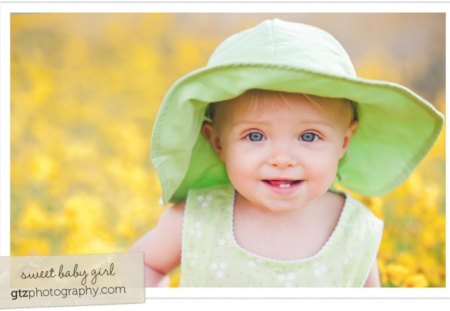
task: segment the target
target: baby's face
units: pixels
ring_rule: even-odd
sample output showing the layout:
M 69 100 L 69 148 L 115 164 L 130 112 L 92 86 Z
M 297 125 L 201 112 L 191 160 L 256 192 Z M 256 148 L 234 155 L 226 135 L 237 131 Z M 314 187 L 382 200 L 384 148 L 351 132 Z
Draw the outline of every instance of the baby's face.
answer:
M 214 137 L 210 140 L 219 156 L 224 162 L 231 182 L 240 196 L 255 206 L 276 212 L 293 210 L 312 202 L 327 192 L 335 178 L 339 160 L 345 153 L 352 133 L 356 127 L 356 122 L 352 122 L 350 107 L 344 107 L 344 103 L 335 101 L 327 104 L 312 104 L 305 98 L 299 97 L 292 101 L 282 103 L 267 97 L 256 105 L 250 105 L 241 99 L 224 103 L 218 109 L 219 118 L 212 129 Z

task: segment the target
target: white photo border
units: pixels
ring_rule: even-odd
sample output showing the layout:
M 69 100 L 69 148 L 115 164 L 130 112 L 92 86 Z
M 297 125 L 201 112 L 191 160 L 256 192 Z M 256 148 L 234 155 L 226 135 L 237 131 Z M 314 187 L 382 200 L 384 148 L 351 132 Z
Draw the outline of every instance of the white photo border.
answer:
M 335 1 L 331 1 L 326 5 L 322 2 L 313 3 L 273 2 L 258 3 L 257 8 L 254 1 L 222 3 L 189 2 L 185 1 L 143 3 L 139 1 L 131 3 L 122 3 L 84 2 L 80 3 L 68 2 L 46 2 L 30 1 L 23 3 L 17 2 L 4 2 L 0 4 L 0 44 L 1 50 L 0 57 L 0 127 L 0 192 L 0 255 L 5 256 L 10 255 L 10 82 L 10 15 L 16 13 L 142 13 L 150 13 L 154 12 L 163 13 L 233 13 L 255 13 L 284 13 L 288 12 L 309 13 L 401 13 L 447 13 L 450 7 L 449 3 L 436 2 L 428 3 L 406 3 L 402 1 L 395 3 L 357 3 L 353 2 L 339 3 Z M 162 299 L 199 298 L 322 298 L 428 298 L 450 299 L 450 288 L 440 288 L 410 289 L 400 288 L 383 288 L 345 289 L 339 288 L 325 289 L 303 288 L 299 289 L 293 288 L 282 289 L 226 288 L 217 289 L 191 288 L 147 289 L 145 297 Z M 448 22 L 446 23 L 446 45 L 450 42 Z M 447 60 L 446 65 L 446 74 L 450 68 Z M 446 85 L 446 91 L 450 83 L 447 78 Z M 449 229 L 447 225 L 446 236 L 448 237 Z M 447 166 L 446 170 L 447 176 L 450 170 Z M 446 267 L 448 267 L 449 260 L 447 256 Z M 448 284 L 448 275 L 445 282 Z

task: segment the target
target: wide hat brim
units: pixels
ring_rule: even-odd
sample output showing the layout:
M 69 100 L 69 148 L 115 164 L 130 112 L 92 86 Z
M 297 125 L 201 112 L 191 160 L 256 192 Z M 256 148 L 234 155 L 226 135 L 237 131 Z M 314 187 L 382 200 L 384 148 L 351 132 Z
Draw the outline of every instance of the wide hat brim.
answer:
M 404 181 L 433 145 L 442 127 L 443 117 L 431 104 L 410 90 L 398 84 L 384 81 L 372 80 L 346 75 L 338 75 L 280 62 L 273 60 L 262 62 L 232 62 L 209 65 L 183 77 L 175 83 L 166 95 L 161 106 L 153 131 L 151 157 L 160 179 L 164 203 L 184 200 L 189 189 L 206 187 L 219 184 L 229 183 L 225 167 L 201 133 L 201 127 L 205 119 L 205 112 L 208 104 L 237 97 L 249 89 L 259 89 L 309 94 L 318 96 L 349 99 L 355 103 L 360 127 L 353 136 L 347 153 L 346 160 L 341 162 L 338 169 L 339 183 L 348 189 L 364 195 L 379 196 L 388 193 Z
M 152 160 L 161 181 L 164 202 L 183 200 L 189 188 L 199 188 L 229 182 L 226 173 L 224 165 L 204 138 L 200 133 L 202 124 L 205 119 L 205 110 L 210 103 L 237 97 L 249 89 L 261 89 L 310 94 L 325 97 L 347 98 L 356 103 L 360 126 L 352 138 L 348 152 L 348 158 L 338 169 L 340 179 L 339 183 L 351 190 L 364 195 L 378 196 L 389 192 L 403 181 L 433 145 L 442 127 L 442 117 L 429 103 L 406 88 L 394 83 L 357 78 L 351 79 L 318 73 L 284 65 L 262 64 L 229 64 L 231 65 L 207 68 L 196 71 L 179 81 L 168 94 L 160 111 L 154 129 L 152 143 Z

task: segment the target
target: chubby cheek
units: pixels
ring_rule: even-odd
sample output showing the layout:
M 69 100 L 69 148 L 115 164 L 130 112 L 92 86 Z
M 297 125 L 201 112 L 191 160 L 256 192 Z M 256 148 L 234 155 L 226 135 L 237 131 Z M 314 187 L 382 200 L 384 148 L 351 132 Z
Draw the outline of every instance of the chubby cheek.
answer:
M 244 152 L 238 148 L 224 148 L 222 156 L 222 159 L 226 167 L 227 172 L 231 182 L 234 184 L 242 183 L 243 182 L 250 177 L 256 178 L 255 177 L 257 174 L 257 162 L 260 161 L 250 153 Z
M 324 153 L 316 154 L 310 157 L 308 163 L 304 163 L 303 167 L 305 171 L 306 177 L 308 179 L 317 181 L 325 187 L 329 187 L 333 182 L 336 175 L 339 162 L 339 156 L 333 152 L 328 153 Z

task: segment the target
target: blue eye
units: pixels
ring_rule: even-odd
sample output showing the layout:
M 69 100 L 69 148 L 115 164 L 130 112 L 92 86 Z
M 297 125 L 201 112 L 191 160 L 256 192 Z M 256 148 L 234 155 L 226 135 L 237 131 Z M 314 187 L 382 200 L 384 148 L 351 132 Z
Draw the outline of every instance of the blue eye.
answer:
M 301 140 L 305 142 L 311 142 L 315 141 L 318 137 L 318 135 L 314 133 L 310 132 L 305 132 L 307 133 L 302 134 L 300 137 Z
M 258 132 L 252 132 L 247 135 L 247 139 L 251 141 L 262 141 L 264 138 L 263 134 L 262 134 Z

